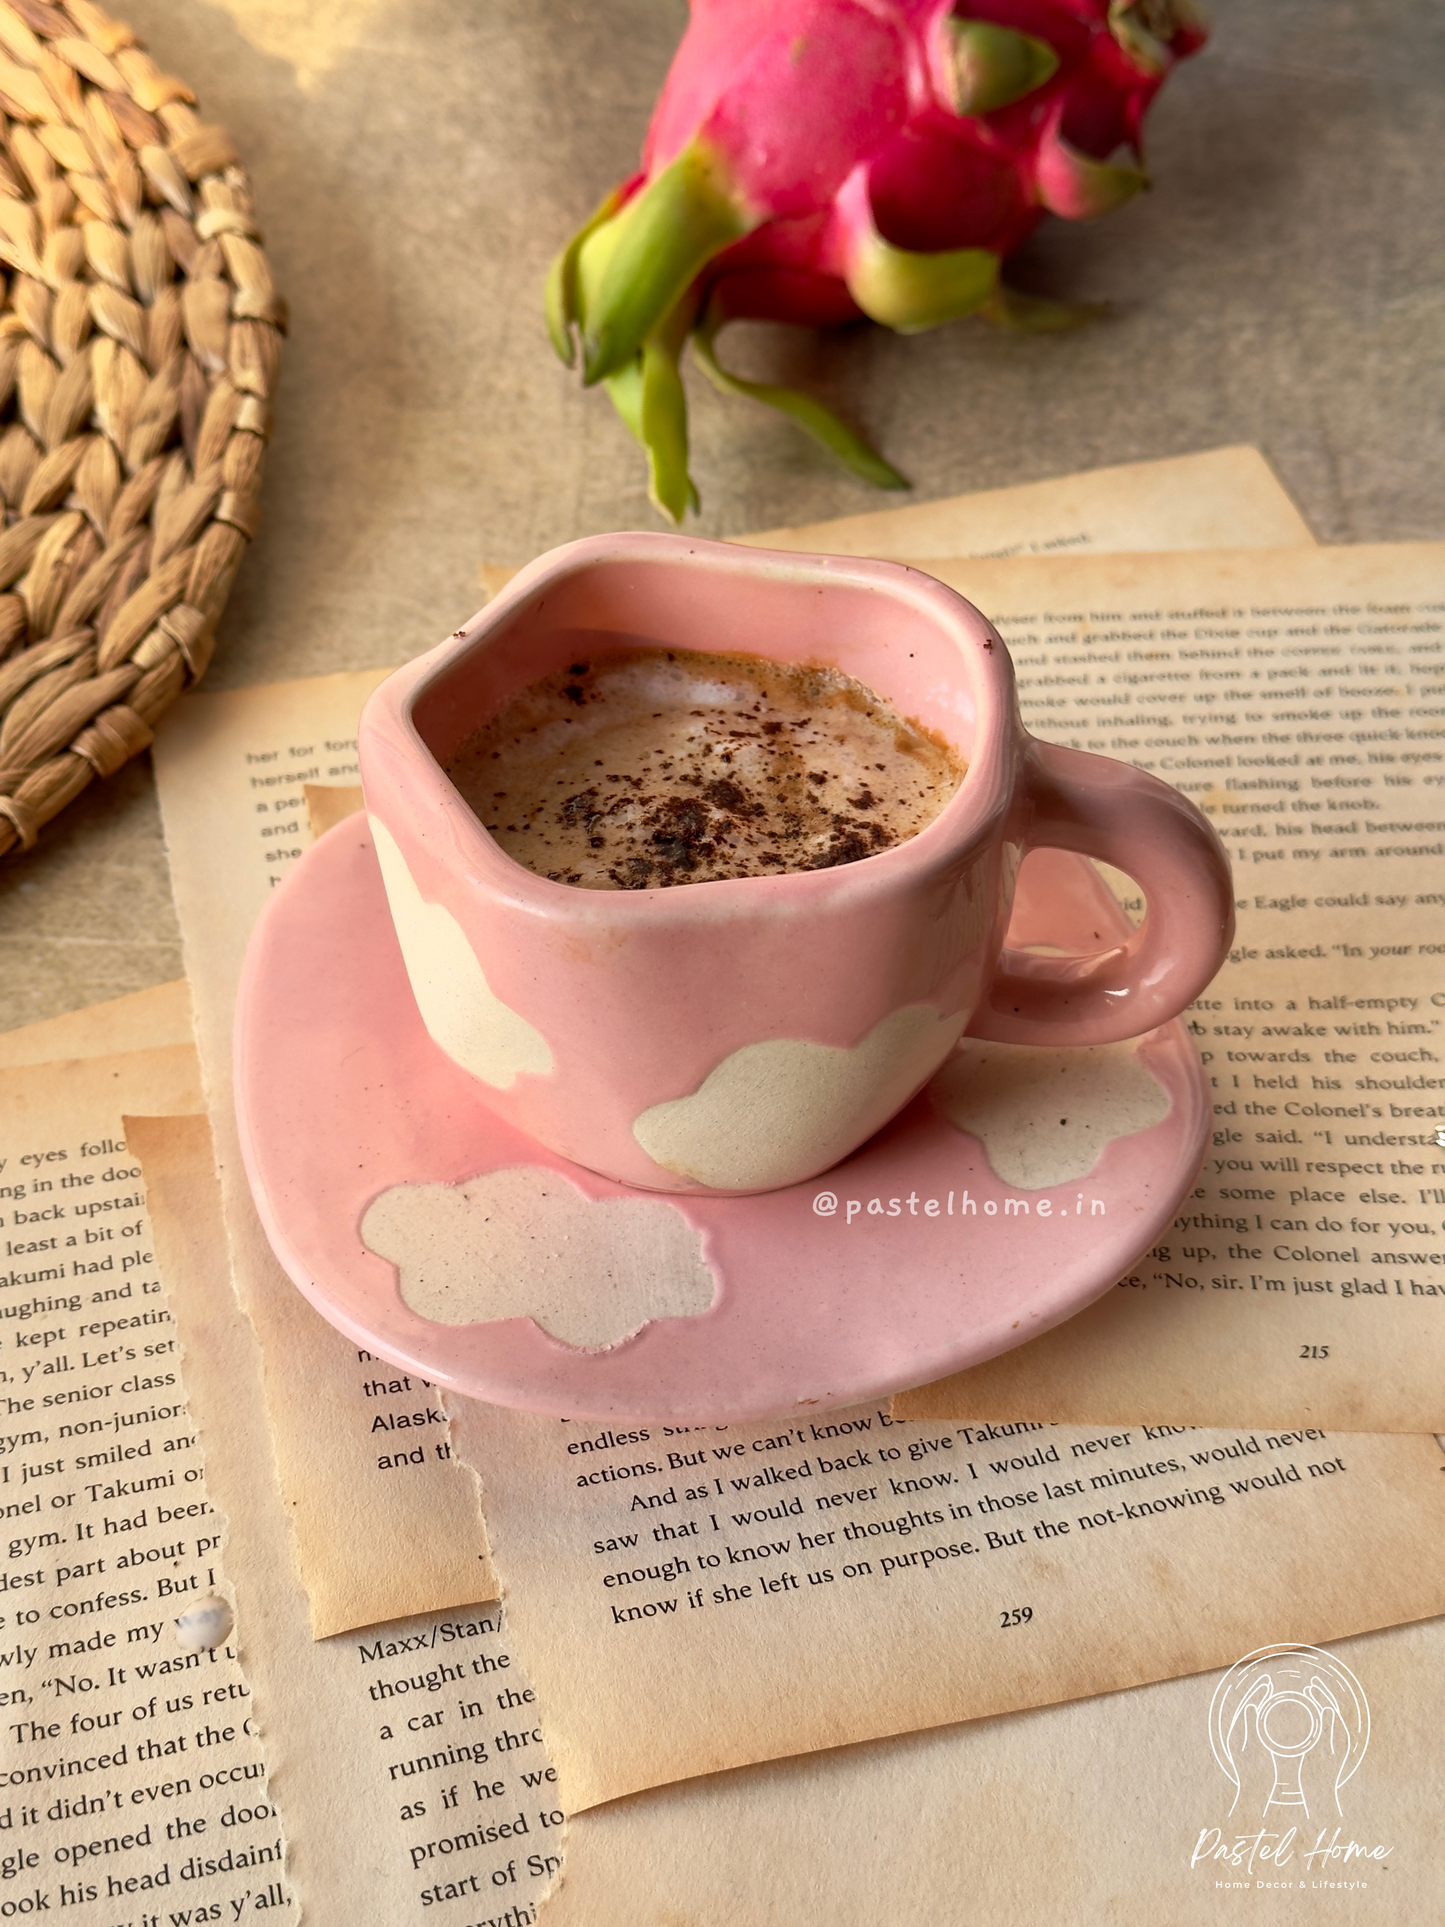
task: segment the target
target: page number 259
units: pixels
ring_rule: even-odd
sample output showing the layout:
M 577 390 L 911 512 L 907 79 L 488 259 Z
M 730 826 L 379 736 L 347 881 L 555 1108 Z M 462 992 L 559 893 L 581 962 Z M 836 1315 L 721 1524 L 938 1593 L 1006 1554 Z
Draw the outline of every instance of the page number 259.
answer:
M 1000 1623 L 1001 1629 L 1013 1628 L 1030 1622 L 1032 1618 L 1032 1607 L 1023 1606 L 1001 1610 Z

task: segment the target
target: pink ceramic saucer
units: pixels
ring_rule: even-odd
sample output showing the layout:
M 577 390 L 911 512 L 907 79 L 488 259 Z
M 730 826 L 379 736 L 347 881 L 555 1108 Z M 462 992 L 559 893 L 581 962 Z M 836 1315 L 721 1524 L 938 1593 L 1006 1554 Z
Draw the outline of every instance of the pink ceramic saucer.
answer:
M 252 941 L 238 1007 L 235 1081 L 243 1150 L 259 1214 L 283 1268 L 318 1311 L 359 1345 L 430 1382 L 494 1403 L 574 1418 L 722 1424 L 883 1396 L 983 1361 L 1066 1319 L 1109 1288 L 1166 1229 L 1200 1166 L 1212 1114 L 1205 1076 L 1181 1022 L 1159 1028 L 1133 1046 L 1167 1116 L 1108 1142 L 1087 1173 L 1052 1185 L 999 1178 L 980 1139 L 947 1120 L 939 1093 L 948 1068 L 886 1128 L 826 1176 L 784 1191 L 731 1199 L 666 1197 L 625 1188 L 554 1156 L 488 1111 L 471 1079 L 431 1042 L 417 1013 L 394 936 L 366 818 L 358 813 L 318 841 L 269 902 Z M 366 1214 L 383 1195 L 406 1200 L 413 1228 L 429 1209 L 451 1216 L 454 1194 L 408 1187 L 485 1187 L 492 1173 L 520 1219 L 505 1226 L 491 1209 L 472 1210 L 480 1270 L 488 1238 L 528 1255 L 516 1269 L 521 1297 L 559 1256 L 584 1274 L 597 1204 L 597 1268 L 618 1272 L 618 1240 L 636 1211 L 650 1216 L 638 1248 L 692 1251 L 688 1269 L 712 1283 L 689 1315 L 659 1316 L 602 1350 L 558 1341 L 526 1315 L 438 1324 L 404 1301 L 398 1267 L 362 1241 L 362 1230 L 397 1257 Z M 1044 851 L 1021 872 L 1009 942 L 1087 952 L 1115 942 L 1128 928 L 1112 897 L 1083 858 Z M 655 1213 L 668 1214 L 660 1248 Z

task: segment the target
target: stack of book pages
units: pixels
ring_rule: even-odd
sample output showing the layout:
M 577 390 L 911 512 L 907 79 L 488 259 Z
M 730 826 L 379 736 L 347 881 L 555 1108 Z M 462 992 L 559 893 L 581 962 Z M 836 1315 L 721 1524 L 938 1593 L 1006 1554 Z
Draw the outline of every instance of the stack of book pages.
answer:
M 235 989 L 254 917 L 316 833 L 360 807 L 354 731 L 374 670 L 185 699 L 155 749 L 188 981 L 0 1037 L 0 1482 L 9 1557 L 0 1572 L 0 1915 L 112 1927 L 201 1921 L 660 1927 L 667 1923 L 1214 1921 L 1231 1888 L 1249 1885 L 1264 1918 L 1360 1919 L 1436 1921 L 1441 1900 L 1432 1741 L 1445 1715 L 1445 1484 L 1436 1432 L 1445 1426 L 1445 575 L 1439 546 L 1320 547 L 1256 451 L 1230 449 L 746 538 L 767 545 L 903 558 L 954 586 L 991 616 L 1014 654 L 1025 721 L 1039 735 L 1135 762 L 1178 786 L 1212 818 L 1234 859 L 1239 937 L 1226 969 L 1187 1015 L 1214 1094 L 1213 1144 L 1168 1237 L 1087 1312 L 985 1365 L 889 1401 L 729 1428 L 564 1422 L 446 1397 L 325 1325 L 281 1272 L 259 1229 L 240 1164 L 229 1069 Z M 1221 1673 L 1258 1648 L 1328 1645 L 1294 1704 L 1305 1724 L 1229 1725 Z

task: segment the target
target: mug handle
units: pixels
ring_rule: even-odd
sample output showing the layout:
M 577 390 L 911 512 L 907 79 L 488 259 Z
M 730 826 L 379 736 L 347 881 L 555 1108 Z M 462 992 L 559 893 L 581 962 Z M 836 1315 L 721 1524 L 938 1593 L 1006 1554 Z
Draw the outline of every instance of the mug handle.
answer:
M 1067 1046 L 1101 1044 L 1133 1038 L 1177 1016 L 1210 982 L 1226 958 L 1234 933 L 1234 896 L 1229 859 L 1215 830 L 1196 807 L 1164 781 L 1121 761 L 1029 738 L 1020 787 L 1025 812 L 1022 851 L 1053 847 L 1104 861 L 1134 878 L 1146 897 L 1146 918 L 1127 940 L 1094 954 L 1059 957 L 1006 948 L 965 1034 L 990 1041 Z

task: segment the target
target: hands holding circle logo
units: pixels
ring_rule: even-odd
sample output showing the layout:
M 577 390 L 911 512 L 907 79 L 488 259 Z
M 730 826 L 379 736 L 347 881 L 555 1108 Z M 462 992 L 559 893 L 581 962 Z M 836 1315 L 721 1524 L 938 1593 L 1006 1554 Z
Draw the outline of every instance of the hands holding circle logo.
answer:
M 1349 1668 L 1332 1655 L 1314 1647 L 1287 1644 L 1263 1647 L 1239 1660 L 1221 1680 L 1210 1708 L 1210 1743 L 1217 1762 L 1236 1788 L 1231 1814 L 1244 1796 L 1252 1807 L 1260 1789 L 1265 1793 L 1258 1817 L 1287 1817 L 1291 1809 L 1308 1819 L 1312 1810 L 1341 1812 L 1339 1791 L 1357 1770 L 1368 1745 L 1371 1718 L 1363 1689 Z M 1252 1784 L 1245 1795 L 1246 1775 Z

